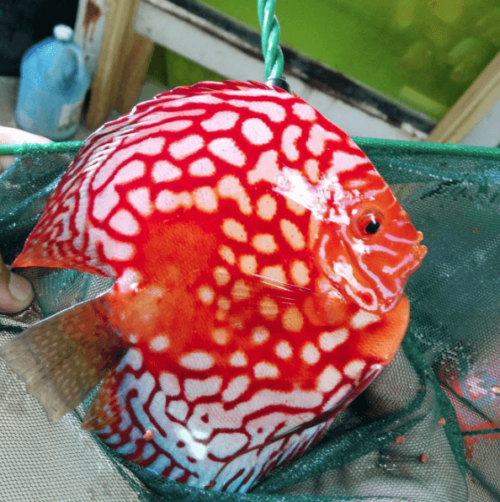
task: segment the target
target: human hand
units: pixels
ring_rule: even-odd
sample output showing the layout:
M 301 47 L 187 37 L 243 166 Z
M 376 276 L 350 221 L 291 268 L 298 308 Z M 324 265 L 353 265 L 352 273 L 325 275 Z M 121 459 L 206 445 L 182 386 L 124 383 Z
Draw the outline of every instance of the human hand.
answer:
M 21 276 L 11 272 L 5 264 L 0 255 L 0 313 L 14 313 L 24 309 L 32 302 L 34 295 L 33 290 L 29 282 Z M 17 129 L 0 126 L 0 145 L 28 143 L 42 143 L 51 142 L 48 139 L 23 131 Z M 0 156 L 0 173 L 12 164 L 14 160 L 14 156 Z

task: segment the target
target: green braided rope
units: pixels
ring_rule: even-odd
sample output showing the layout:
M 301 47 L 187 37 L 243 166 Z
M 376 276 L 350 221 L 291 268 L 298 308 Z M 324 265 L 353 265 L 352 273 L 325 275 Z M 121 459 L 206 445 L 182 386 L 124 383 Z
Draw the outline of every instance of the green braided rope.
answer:
M 67 142 L 62 142 L 40 143 L 32 144 L 28 143 L 11 145 L 0 145 L 0 156 L 7 155 L 20 155 L 32 153 L 76 153 L 81 147 L 83 143 L 82 141 L 69 141 Z
M 264 74 L 264 80 L 266 81 L 271 78 L 278 79 L 282 77 L 284 62 L 283 54 L 279 45 L 280 31 L 280 26 L 275 15 L 275 10 L 276 0 L 258 0 L 258 17 L 262 32 L 261 42 L 265 65 Z

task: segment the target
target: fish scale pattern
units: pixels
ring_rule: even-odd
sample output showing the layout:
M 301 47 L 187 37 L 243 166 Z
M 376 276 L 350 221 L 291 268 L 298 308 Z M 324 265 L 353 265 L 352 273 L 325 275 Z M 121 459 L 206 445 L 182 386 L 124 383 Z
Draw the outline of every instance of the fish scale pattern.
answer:
M 106 379 L 86 418 L 85 425 L 125 457 L 162 475 L 194 486 L 244 492 L 267 471 L 300 454 L 318 439 L 337 413 L 364 389 L 392 358 L 407 328 L 408 304 L 402 290 L 406 277 L 417 267 L 423 254 L 418 247 L 421 238 L 374 167 L 349 137 L 297 96 L 256 83 L 204 83 L 188 88 L 180 88 L 136 107 L 131 113 L 107 125 L 90 137 L 50 198 L 42 216 L 15 265 L 64 267 L 117 277 L 117 282 L 105 298 L 110 324 L 130 350 Z M 383 235 L 375 240 L 361 231 L 375 217 L 385 224 Z
M 179 208 L 184 210 L 194 207 L 205 214 L 232 212 L 237 215 L 255 218 L 255 226 L 279 224 L 281 228 L 272 236 L 270 232 L 249 236 L 246 223 L 237 218 L 227 218 L 223 223 L 224 234 L 236 245 L 250 240 L 253 248 L 251 254 L 239 256 L 246 269 L 254 273 L 259 269 L 255 252 L 266 253 L 267 262 L 278 247 L 274 236 L 282 236 L 282 243 L 299 253 L 304 250 L 307 226 L 294 221 L 298 218 L 307 221 L 309 216 L 307 209 L 289 199 L 278 208 L 280 200 L 262 191 L 261 182 L 276 184 L 283 154 L 288 165 L 301 164 L 311 184 L 319 181 L 321 155 L 325 153 L 327 139 L 343 141 L 343 148 L 348 148 L 359 156 L 358 162 L 366 158 L 345 134 L 328 132 L 316 122 L 320 116 L 312 107 L 287 93 L 251 86 L 219 91 L 225 95 L 218 98 L 216 84 L 203 94 L 203 86 L 161 95 L 147 105 L 140 105 L 128 116 L 104 127 L 87 143 L 93 147 L 84 148 L 51 199 L 23 259 L 18 264 L 26 263 L 31 253 L 35 253 L 32 259 L 43 259 L 54 267 L 71 257 L 80 268 L 118 277 L 138 253 L 134 241 L 140 232 L 142 221 L 157 212 L 161 218 Z M 287 272 L 277 269 L 270 272 L 285 283 L 288 278 L 304 286 L 308 284 L 304 265 L 297 263 Z M 36 236 L 50 234 L 49 242 L 45 241 L 41 257 Z M 287 215 L 289 219 L 273 219 L 276 212 Z M 232 257 L 229 245 L 226 256 L 231 263 Z M 217 111 L 222 106 L 231 111 Z M 262 194 L 256 201 L 250 198 Z M 227 99 L 232 92 L 235 99 Z M 251 164 L 253 169 L 242 169 Z M 61 200 L 66 210 L 61 211 Z

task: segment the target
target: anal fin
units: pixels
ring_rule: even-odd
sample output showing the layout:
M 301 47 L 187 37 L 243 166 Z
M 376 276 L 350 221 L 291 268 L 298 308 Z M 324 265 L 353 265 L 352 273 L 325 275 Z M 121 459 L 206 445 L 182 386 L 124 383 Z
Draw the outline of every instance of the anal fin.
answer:
M 105 378 L 102 385 L 89 408 L 83 420 L 82 427 L 92 432 L 99 432 L 109 427 L 112 429 L 116 429 L 116 422 L 120 420 L 120 408 L 117 395 L 118 387 L 116 372 L 112 371 Z
M 28 392 L 37 398 L 45 409 L 50 420 L 58 419 L 78 406 L 89 393 L 116 364 L 125 352 L 126 348 L 108 324 L 104 305 L 106 295 L 104 295 L 61 312 L 30 327 L 15 339 L 0 347 L 0 354 L 10 366 L 26 383 Z

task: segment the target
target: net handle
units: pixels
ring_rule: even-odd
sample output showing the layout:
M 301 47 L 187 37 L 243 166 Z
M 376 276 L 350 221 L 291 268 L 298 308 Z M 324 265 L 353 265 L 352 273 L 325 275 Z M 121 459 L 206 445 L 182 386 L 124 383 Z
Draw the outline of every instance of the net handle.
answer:
M 361 137 L 352 137 L 356 144 L 363 150 L 372 148 L 379 149 L 383 149 L 385 153 L 413 155 L 426 155 L 463 156 L 495 160 L 500 161 L 500 149 L 497 148 L 435 143 L 380 139 Z M 10 145 L 0 145 L 0 156 L 33 154 L 66 153 L 75 154 L 81 147 L 84 141 L 67 141 L 69 142 L 35 143 L 29 143 Z

